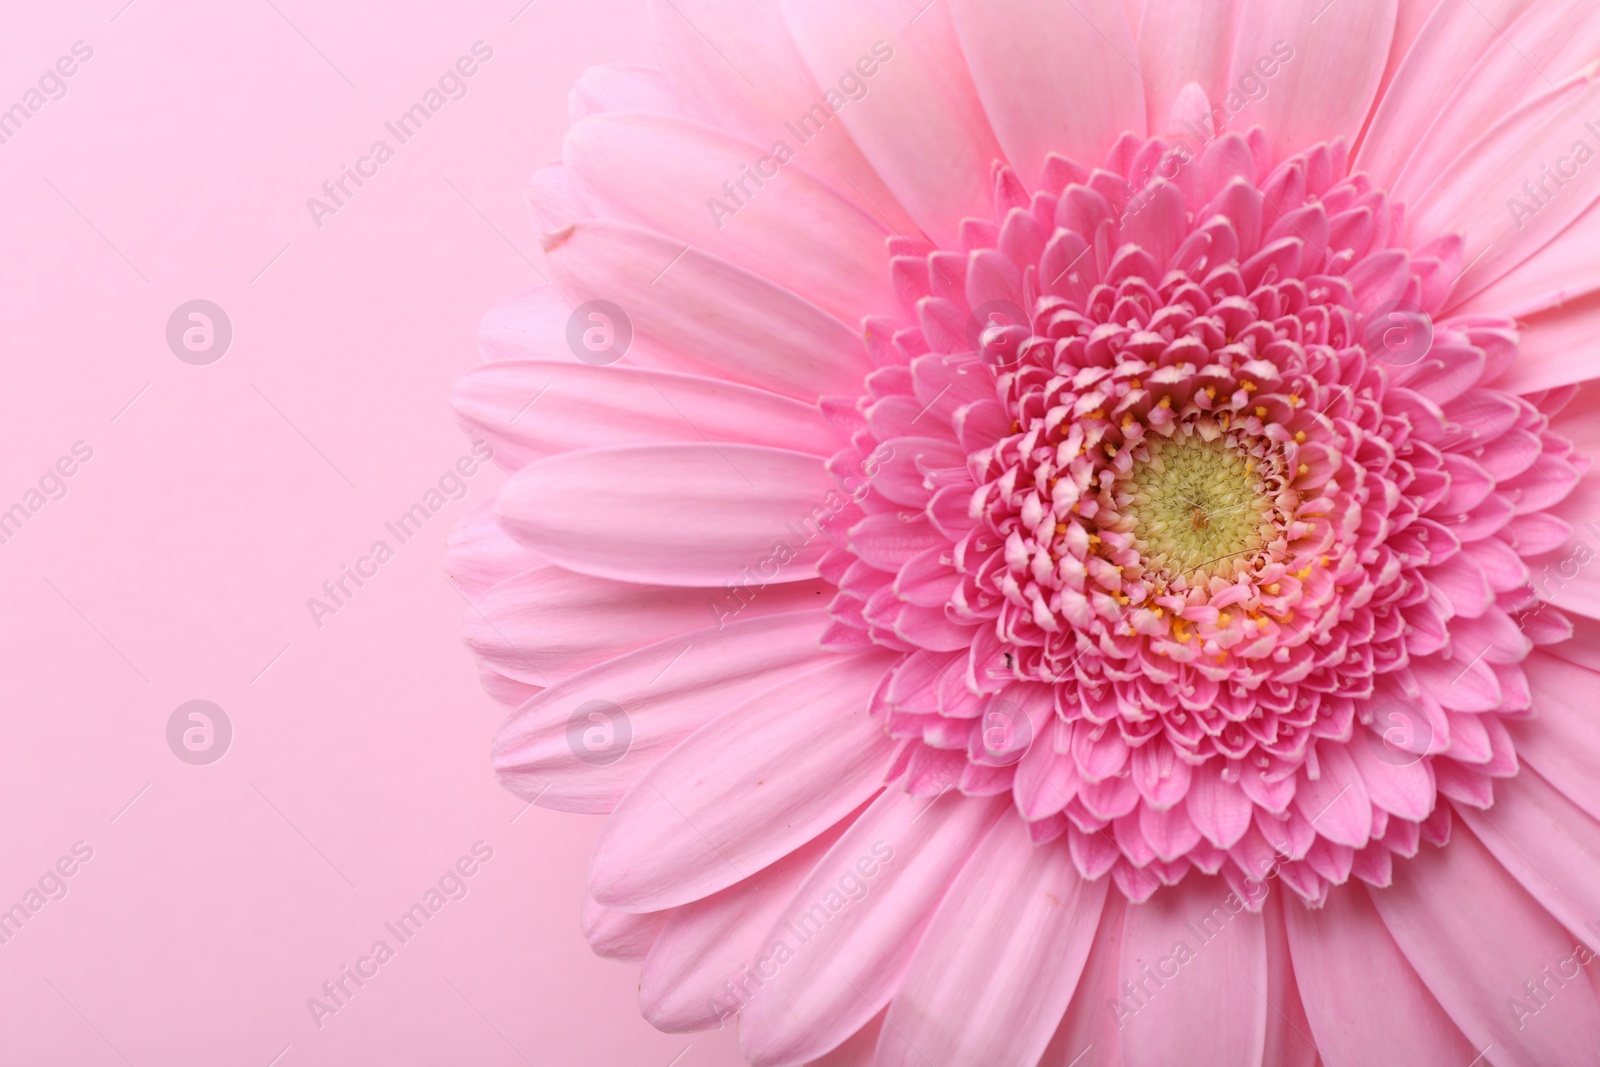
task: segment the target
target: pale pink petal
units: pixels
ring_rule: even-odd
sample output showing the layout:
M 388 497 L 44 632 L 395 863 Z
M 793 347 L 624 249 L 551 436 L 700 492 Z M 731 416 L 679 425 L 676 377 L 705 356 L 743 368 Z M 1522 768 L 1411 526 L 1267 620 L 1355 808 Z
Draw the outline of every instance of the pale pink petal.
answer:
M 1515 104 L 1521 104 L 1578 71 L 1600 51 L 1600 25 L 1586 16 L 1592 11 L 1585 0 L 1548 0 L 1524 5 L 1520 16 L 1484 51 L 1479 61 L 1453 82 L 1453 92 L 1433 108 L 1435 119 L 1392 184 L 1397 188 L 1424 188 Z
M 1119 0 L 1079 0 L 1071 4 L 1036 4 L 1023 0 L 951 0 L 951 12 L 979 97 L 1006 158 L 1025 183 L 1032 184 L 1041 174 L 1046 156 L 1054 152 L 1079 161 L 1098 161 L 1124 133 L 1144 134 L 1144 99 L 1133 35 Z
M 522 572 L 546 565 L 548 561 L 509 535 L 493 516 L 493 500 L 487 500 L 477 505 L 460 520 L 450 533 L 445 560 L 445 571 L 451 583 L 470 603 L 494 585 Z
M 812 1060 L 807 1067 L 874 1067 L 877 1044 L 886 1012 L 881 1012 L 834 1049 Z
M 1147 0 L 1138 36 L 1138 56 L 1143 73 L 1147 126 L 1154 133 L 1164 133 L 1179 93 L 1187 83 L 1196 83 L 1205 94 L 1209 106 L 1222 105 L 1227 92 L 1239 15 L 1244 0 Z
M 935 910 L 990 827 L 1007 812 L 1004 800 L 949 796 L 931 799 L 910 797 L 901 788 L 890 787 L 859 818 L 796 893 L 790 913 L 809 917 L 807 941 L 740 1016 L 740 1044 L 753 1065 L 792 1064 L 814 1058 L 842 1043 L 882 1009 L 897 991 Z M 838 872 L 865 858 L 876 859 L 881 867 L 867 895 L 855 901 L 843 896 Z
M 1591 945 L 1600 945 L 1600 932 L 1586 928 L 1590 922 L 1600 923 L 1600 824 L 1530 768 L 1523 767 L 1512 779 L 1495 783 L 1495 805 L 1485 812 L 1466 806 L 1456 808 L 1459 815 L 1506 870 L 1557 919 Z
M 1506 723 L 1519 755 L 1545 779 L 1592 816 L 1600 820 L 1600 778 L 1593 772 L 1600 755 L 1600 674 L 1537 650 L 1526 660 L 1526 671 L 1534 701 L 1534 717 Z
M 797 935 L 780 927 L 795 893 L 853 819 L 848 818 L 765 868 L 759 873 L 759 883 L 745 879 L 719 892 L 672 911 L 639 977 L 640 1007 L 647 1021 L 664 1032 L 691 1032 L 724 1025 L 761 991 L 775 969 L 782 966 L 800 945 Z M 767 936 L 776 928 L 781 929 L 777 939 Z M 875 873 L 876 861 L 863 867 Z M 840 870 L 841 878 L 852 872 Z
M 1285 923 L 1288 911 L 1304 909 L 1300 901 L 1285 899 L 1285 894 L 1268 894 L 1263 907 L 1263 927 L 1265 932 L 1268 981 L 1261 993 L 1268 1004 L 1263 1064 L 1275 1067 L 1314 1067 L 1320 1053 L 1310 1032 L 1310 1026 L 1292 959 Z
M 1039 1061 L 1039 1067 L 1083 1067 L 1090 1063 L 1114 1065 L 1120 1063 L 1120 1032 L 1128 1009 L 1117 1010 L 1118 998 L 1124 994 L 1119 985 L 1122 934 L 1128 905 L 1121 893 L 1108 893 L 1101 920 L 1095 934 L 1076 992 L 1050 1045 Z
M 1396 19 L 1396 0 L 1344 0 L 1322 8 L 1310 3 L 1285 4 L 1270 0 L 1246 0 L 1240 15 L 1240 34 L 1233 53 L 1229 86 L 1238 87 L 1242 77 L 1263 75 L 1258 63 L 1265 59 L 1281 63 L 1258 102 L 1244 106 L 1230 122 L 1230 128 L 1243 129 L 1259 124 L 1263 126 L 1276 161 L 1317 144 L 1340 138 L 1351 144 L 1365 125 L 1384 67 Z
M 1544 246 L 1583 213 L 1600 195 L 1600 176 L 1581 175 L 1561 195 L 1537 208 L 1520 188 L 1529 177 L 1529 160 L 1550 161 L 1567 152 L 1600 101 L 1600 83 L 1585 76 L 1563 83 L 1498 121 L 1441 170 L 1407 177 L 1393 192 L 1410 206 L 1409 233 L 1434 235 L 1455 232 L 1464 238 L 1462 254 L 1468 266 L 1455 284 L 1456 299 L 1463 299 L 1485 287 Z M 1514 203 L 1524 203 L 1523 210 L 1514 209 Z
M 1147 903 L 1129 907 L 1124 923 L 1118 999 L 1104 1009 L 1119 1015 L 1124 1063 L 1183 1064 L 1195 1067 L 1262 1067 L 1269 1006 L 1262 996 L 1268 985 L 1266 938 L 1263 915 L 1246 909 L 1245 902 L 1222 879 L 1191 874 L 1176 886 L 1159 889 Z M 1217 1004 L 1229 1004 L 1229 1011 L 1218 1013 Z
M 469 432 L 489 439 L 501 460 L 517 467 L 545 455 L 602 445 L 708 441 L 766 445 L 830 456 L 838 442 L 815 407 L 777 394 L 699 376 L 612 366 L 598 366 L 548 361 L 501 360 L 478 367 L 457 380 L 452 405 Z
M 1065 848 L 1036 847 L 1022 821 L 1008 817 L 994 825 L 935 913 L 892 1003 L 878 1044 L 877 1067 L 911 1067 L 923 1062 L 925 1048 L 950 1061 L 979 1064 L 1034 1063 L 1045 1050 L 1072 996 L 1101 916 L 1108 882 L 1083 882 Z
M 464 638 L 482 660 L 509 677 L 534 685 L 548 685 L 635 649 L 707 627 L 723 628 L 736 620 L 824 608 L 833 589 L 820 581 L 775 583 L 764 588 L 754 583 L 737 593 L 724 588 L 666 587 L 614 581 L 547 565 L 509 577 L 475 599 L 467 614 Z
M 839 118 L 883 181 L 927 235 L 946 247 L 959 247 L 958 226 L 964 216 L 989 214 L 992 207 L 992 164 L 1002 156 L 968 72 L 947 7 L 935 2 L 919 14 L 913 6 L 888 0 L 784 0 L 781 7 L 797 46 L 818 83 L 827 84 L 853 68 L 860 57 L 872 55 L 882 63 L 867 96 L 840 107 Z
M 1587 979 L 1574 982 L 1541 1004 L 1529 999 L 1522 983 L 1540 978 L 1573 955 L 1575 940 L 1543 907 L 1523 890 L 1468 829 L 1457 824 L 1446 847 L 1425 847 L 1415 858 L 1394 866 L 1394 884 L 1386 889 L 1367 889 L 1370 899 L 1408 961 L 1476 1051 L 1493 1045 L 1493 1062 L 1511 1067 L 1575 1067 L 1593 1063 L 1593 1050 L 1600 1047 L 1600 1001 Z
M 783 679 L 766 691 L 720 714 L 658 762 L 615 808 L 597 843 L 590 869 L 590 887 L 597 900 L 631 910 L 657 910 L 692 902 L 747 879 L 825 830 L 877 792 L 895 746 L 868 714 L 869 697 L 892 661 L 880 653 L 837 659 L 819 670 Z
M 611 113 L 587 119 L 571 127 L 564 143 L 563 158 L 581 195 L 603 218 L 640 225 L 726 260 L 803 295 L 834 314 L 852 321 L 893 306 L 885 247 L 886 229 L 881 222 L 803 172 L 786 173 L 766 146 L 753 145 L 689 121 L 658 115 Z M 638 165 L 640 158 L 652 161 L 648 170 Z M 669 268 L 668 259 L 658 264 L 657 271 Z
M 669 751 L 725 709 L 830 659 L 817 644 L 828 620 L 820 611 L 732 621 L 723 628 L 698 631 L 640 649 L 581 672 L 545 690 L 516 710 L 500 730 L 494 744 L 494 765 L 502 784 L 515 794 L 554 809 L 590 813 L 606 813 Z
M 1495 384 L 1512 392 L 1526 393 L 1600 378 L 1600 364 L 1587 347 L 1600 329 L 1600 294 L 1589 293 L 1570 303 L 1529 317 L 1522 325 L 1520 346 L 1517 363 Z
M 688 113 L 766 148 L 780 142 L 797 153 L 790 165 L 827 181 L 835 192 L 883 219 L 895 231 L 915 230 L 915 224 L 861 153 L 834 109 L 872 93 L 882 62 L 866 47 L 851 65 L 817 82 L 792 41 L 777 2 L 746 3 L 741 0 L 652 0 L 650 11 L 663 69 Z
M 572 183 L 569 172 L 563 163 L 555 162 L 539 168 L 530 180 L 524 192 L 524 198 L 531 218 L 537 231 L 542 234 L 561 230 L 592 213 Z
M 672 915 L 672 911 L 663 911 L 635 914 L 604 906 L 586 896 L 581 913 L 581 928 L 586 939 L 596 954 L 606 958 L 638 963 L 645 959 Z
M 750 581 L 750 573 L 772 581 L 803 581 L 816 576 L 816 564 L 827 547 L 817 525 L 850 504 L 816 456 L 766 447 L 701 443 L 596 449 L 549 456 L 521 469 L 502 489 L 495 514 L 508 531 L 557 564 L 586 574 L 625 581 L 707 587 Z
M 635 64 L 615 63 L 591 67 L 582 74 L 569 93 L 568 101 L 569 117 L 575 122 L 596 114 L 619 111 L 675 114 L 683 110 L 666 78 L 661 71 Z
M 1373 175 L 1376 182 L 1391 186 L 1440 114 L 1438 108 L 1425 102 L 1436 98 L 1441 86 L 1451 86 L 1488 48 L 1501 42 L 1500 27 L 1510 25 L 1530 0 L 1475 0 L 1476 7 L 1468 12 L 1458 4 L 1431 2 L 1400 4 L 1396 35 L 1414 34 L 1414 40 L 1390 76 L 1355 160 L 1357 166 Z
M 1360 885 L 1332 886 L 1322 909 L 1312 910 L 1295 903 L 1283 909 L 1289 945 L 1302 1000 L 1316 1044 L 1327 1067 L 1363 1067 L 1373 1063 L 1467 1065 L 1480 1049 L 1472 1048 L 1411 967 Z
M 646 230 L 606 223 L 583 223 L 546 244 L 550 267 L 575 307 L 598 298 L 618 305 L 642 341 L 671 351 L 678 365 L 766 388 L 809 401 L 824 393 L 854 393 L 871 365 L 858 332 L 795 294 L 725 261 Z M 560 342 L 565 349 L 567 318 L 562 317 Z M 623 358 L 635 363 L 632 347 Z

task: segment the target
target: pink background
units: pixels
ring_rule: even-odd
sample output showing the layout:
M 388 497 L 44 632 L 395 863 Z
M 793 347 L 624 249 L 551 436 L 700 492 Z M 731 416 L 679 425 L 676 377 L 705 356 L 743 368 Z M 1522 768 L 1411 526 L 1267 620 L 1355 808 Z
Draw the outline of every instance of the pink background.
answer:
M 464 604 L 441 575 L 445 535 L 464 510 L 492 493 L 501 475 L 485 470 L 318 630 L 305 604 L 468 449 L 446 405 L 451 380 L 476 362 L 475 325 L 494 302 L 536 283 L 540 252 L 520 199 L 527 176 L 559 151 L 567 87 L 588 64 L 650 59 L 640 1 L 524 0 L 319 4 L 303 0 L 96 0 L 74 5 L 14 5 L 0 20 L 0 109 L 16 101 L 79 39 L 95 54 L 0 150 L 0 352 L 0 510 L 16 503 L 80 439 L 94 455 L 0 550 L 4 712 L 0 722 L 0 909 L 16 901 L 80 839 L 94 855 L 0 952 L 0 1062 L 96 1065 L 629 1064 L 692 1067 L 740 1063 L 732 1033 L 662 1036 L 637 1018 L 634 967 L 592 957 L 577 927 L 583 875 L 599 820 L 528 809 L 494 783 L 486 751 L 502 710 L 482 693 L 458 635 Z M 493 861 L 319 1030 L 305 1002 L 373 943 L 476 840 L 494 847 Z M 319 230 L 305 205 L 480 38 L 495 53 L 450 103 Z M 168 315 L 194 297 L 217 302 L 233 322 L 232 348 L 208 367 L 181 363 L 165 344 Z M 181 763 L 165 742 L 168 716 L 191 698 L 217 702 L 233 723 L 232 748 L 209 767 Z

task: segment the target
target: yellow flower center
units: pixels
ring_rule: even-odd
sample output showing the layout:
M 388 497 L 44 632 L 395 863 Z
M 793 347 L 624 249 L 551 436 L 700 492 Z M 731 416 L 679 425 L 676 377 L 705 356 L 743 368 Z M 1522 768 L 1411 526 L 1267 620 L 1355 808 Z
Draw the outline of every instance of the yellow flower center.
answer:
M 1146 439 L 1135 455 L 1131 469 L 1117 480 L 1118 510 L 1131 521 L 1135 547 L 1149 570 L 1194 582 L 1213 577 L 1231 578 L 1250 567 L 1253 558 L 1275 538 L 1273 498 L 1253 459 L 1214 423 L 1203 423 L 1180 431 L 1170 438 Z

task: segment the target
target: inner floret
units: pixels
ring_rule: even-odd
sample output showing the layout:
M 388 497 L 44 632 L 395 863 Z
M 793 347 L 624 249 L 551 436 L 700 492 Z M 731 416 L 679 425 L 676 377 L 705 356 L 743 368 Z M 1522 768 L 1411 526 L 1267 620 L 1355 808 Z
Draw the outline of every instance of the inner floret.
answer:
M 1124 526 L 1146 569 L 1158 580 L 1193 583 L 1215 577 L 1229 578 L 1250 572 L 1274 538 L 1273 502 L 1260 460 L 1238 439 L 1209 419 L 1184 427 L 1170 438 L 1147 439 L 1136 448 L 1131 469 L 1117 481 L 1113 492 Z

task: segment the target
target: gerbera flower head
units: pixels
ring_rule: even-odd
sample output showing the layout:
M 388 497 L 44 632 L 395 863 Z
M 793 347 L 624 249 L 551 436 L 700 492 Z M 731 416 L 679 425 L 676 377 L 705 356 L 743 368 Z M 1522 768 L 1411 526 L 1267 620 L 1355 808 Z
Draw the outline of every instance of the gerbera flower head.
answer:
M 738 1023 L 754 1063 L 1148 1063 L 1583 1062 L 1600 1040 L 1600 1003 L 1582 971 L 1600 934 L 1600 797 L 1592 783 L 1600 736 L 1583 705 L 1600 696 L 1589 484 L 1592 293 L 1600 177 L 1582 170 L 1600 145 L 1596 31 L 1569 32 L 1569 4 L 1514 2 L 1494 20 L 1453 6 L 1143 3 L 702 3 L 657 6 L 662 69 L 599 68 L 578 86 L 562 162 L 540 171 L 529 193 L 556 284 L 511 301 L 485 320 L 486 365 L 462 380 L 457 409 L 515 471 L 495 505 L 460 528 L 454 562 L 490 690 L 517 708 L 495 749 L 508 788 L 551 807 L 611 814 L 592 866 L 585 928 L 600 951 L 644 961 L 642 1007 L 665 1030 Z M 1570 996 L 1537 984 L 1555 966 Z

